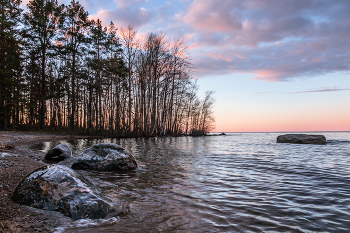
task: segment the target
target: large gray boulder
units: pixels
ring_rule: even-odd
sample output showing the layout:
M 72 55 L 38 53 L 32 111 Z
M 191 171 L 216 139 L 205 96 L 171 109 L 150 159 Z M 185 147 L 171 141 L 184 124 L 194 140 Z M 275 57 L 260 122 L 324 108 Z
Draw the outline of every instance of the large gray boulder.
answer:
M 45 158 L 46 160 L 57 161 L 62 161 L 67 158 L 70 158 L 72 155 L 72 153 L 69 147 L 65 144 L 60 144 L 55 147 L 49 150 L 47 154 L 46 153 Z
M 284 134 L 286 135 L 281 135 L 277 137 L 277 143 L 286 143 L 305 144 L 326 144 L 326 137 L 323 135 L 316 135 L 298 134 Z
M 59 165 L 53 165 L 49 166 L 45 166 L 36 170 L 23 179 L 14 192 L 12 196 L 12 200 L 17 203 L 33 207 L 35 208 L 60 212 L 74 220 L 85 218 L 95 219 L 99 218 L 103 218 L 110 213 L 116 212 L 116 209 L 112 203 L 100 197 L 94 186 L 80 175 L 71 169 L 67 167 Z
M 108 143 L 104 144 L 97 144 L 87 149 L 78 157 L 74 161 L 71 167 L 74 169 L 93 170 L 132 170 L 137 168 L 137 164 L 135 159 L 131 153 L 120 146 L 116 144 L 112 143 Z

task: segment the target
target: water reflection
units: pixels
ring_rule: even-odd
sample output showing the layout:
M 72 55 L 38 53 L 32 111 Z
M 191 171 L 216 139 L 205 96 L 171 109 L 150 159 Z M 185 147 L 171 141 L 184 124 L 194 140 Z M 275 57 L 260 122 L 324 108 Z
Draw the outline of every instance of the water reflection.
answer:
M 349 165 L 350 133 L 329 133 L 325 134 L 329 142 L 325 145 L 310 145 L 276 144 L 277 133 L 248 134 L 241 134 L 232 134 L 222 137 L 198 137 L 121 139 L 81 140 L 66 142 L 76 155 L 95 143 L 106 142 L 114 142 L 132 152 L 138 161 L 139 168 L 132 172 L 111 172 L 79 171 L 100 187 L 107 196 L 125 201 L 130 204 L 130 211 L 112 224 L 75 228 L 70 232 L 102 231 L 139 232 L 244 232 L 281 231 L 296 232 L 347 232 L 350 228 L 350 174 Z M 35 145 L 35 149 L 45 151 L 61 142 L 55 142 L 50 144 Z

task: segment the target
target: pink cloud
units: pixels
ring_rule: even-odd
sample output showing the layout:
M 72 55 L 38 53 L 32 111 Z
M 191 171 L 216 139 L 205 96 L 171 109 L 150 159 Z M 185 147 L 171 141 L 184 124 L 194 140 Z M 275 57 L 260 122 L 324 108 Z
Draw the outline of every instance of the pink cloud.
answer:
M 233 60 L 231 59 L 229 54 L 222 53 L 222 54 L 210 52 L 209 54 L 208 52 L 209 56 L 210 56 L 216 60 L 223 60 L 229 62 L 230 62 Z
M 150 12 L 144 8 L 132 9 L 120 9 L 118 8 L 114 10 L 102 10 L 98 11 L 96 15 L 90 15 L 89 18 L 95 20 L 99 19 L 104 23 L 102 24 L 107 25 L 112 21 L 113 21 L 116 26 L 119 27 L 123 26 L 126 27 L 129 25 L 133 25 L 137 28 L 148 23 L 151 19 Z
M 320 36 L 349 38 L 349 24 L 339 23 L 342 21 L 334 20 L 339 15 L 346 17 L 344 14 L 349 9 L 349 4 L 342 1 L 337 1 L 333 4 L 327 4 L 323 1 L 316 0 L 312 0 L 305 2 L 268 0 L 264 1 L 256 0 L 239 1 L 235 0 L 217 2 L 213 0 L 207 0 L 203 1 L 194 1 L 189 7 L 186 14 L 183 18 L 186 23 L 198 32 L 196 43 L 196 47 L 205 47 L 209 45 L 214 45 L 213 40 L 218 42 L 216 46 L 220 46 L 224 43 L 231 46 L 246 46 L 255 48 L 261 45 L 261 43 L 278 43 L 286 39 L 309 39 L 322 38 Z M 218 33 L 224 34 L 225 40 L 219 40 L 215 38 Z M 328 49 L 326 44 L 319 44 L 319 49 Z M 340 24 L 335 27 L 330 24 Z M 326 14 L 321 12 L 327 12 Z
M 286 76 L 287 74 L 283 72 L 277 71 L 272 68 L 272 69 L 259 70 L 253 73 L 256 75 L 256 76 L 250 79 L 253 80 L 259 80 L 271 82 L 275 82 L 288 81 L 288 79 Z
M 243 56 L 239 53 L 234 54 L 237 56 L 235 57 L 239 57 L 237 58 L 241 59 L 247 60 L 247 58 Z
M 232 8 L 230 1 L 220 1 L 219 5 L 217 1 L 208 0 L 195 0 L 190 6 L 187 13 L 184 17 L 184 21 L 192 26 L 196 29 L 205 31 L 209 32 L 224 31 L 228 31 L 232 30 L 241 29 L 242 25 L 240 20 L 238 16 L 238 12 L 234 10 L 236 8 Z
M 277 44 L 275 43 L 265 46 L 260 46 L 253 49 L 248 47 L 224 48 L 225 49 L 213 48 L 208 53 L 198 47 L 190 52 L 194 55 L 194 64 L 197 69 L 195 75 L 199 77 L 204 76 L 208 76 L 221 75 L 235 73 L 247 73 L 254 74 L 252 80 L 262 80 L 272 82 L 283 81 L 289 81 L 296 78 L 305 78 L 335 72 L 345 72 L 350 70 L 350 46 L 336 43 L 331 46 L 327 45 L 327 50 L 313 50 L 313 44 L 318 42 L 312 41 L 301 43 L 297 39 Z
M 258 76 L 250 79 L 253 80 L 258 80 L 272 82 L 281 82 L 281 81 L 280 77 L 276 76 Z

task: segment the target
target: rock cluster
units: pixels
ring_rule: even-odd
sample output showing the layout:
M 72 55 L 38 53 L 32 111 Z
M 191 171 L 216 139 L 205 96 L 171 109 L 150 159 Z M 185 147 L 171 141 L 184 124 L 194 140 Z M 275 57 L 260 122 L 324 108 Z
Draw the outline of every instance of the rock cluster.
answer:
M 326 144 L 326 137 L 323 135 L 316 135 L 298 134 L 284 134 L 286 135 L 281 135 L 277 137 L 277 143 L 285 143 L 304 144 L 322 144 L 320 145 Z
M 110 143 L 111 144 L 97 144 L 89 148 L 77 157 L 71 157 L 71 151 L 66 144 L 61 144 L 51 149 L 44 158 L 47 160 L 62 161 L 57 165 L 45 166 L 34 171 L 22 180 L 13 193 L 12 198 L 14 202 L 36 208 L 60 212 L 74 220 L 85 218 L 93 219 L 106 217 L 109 213 L 117 213 L 118 206 L 101 197 L 94 186 L 83 177 L 72 169 L 111 170 L 129 170 L 137 168 L 137 164 L 135 159 L 131 153 L 118 145 Z

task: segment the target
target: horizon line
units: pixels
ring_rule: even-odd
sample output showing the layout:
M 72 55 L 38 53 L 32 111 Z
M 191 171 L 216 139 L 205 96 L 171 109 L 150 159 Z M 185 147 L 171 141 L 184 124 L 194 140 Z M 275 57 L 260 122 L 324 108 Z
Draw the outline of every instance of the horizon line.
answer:
M 350 131 L 346 130 L 344 131 L 241 131 L 233 132 L 225 131 L 221 131 L 209 132 L 212 133 L 318 133 L 322 132 L 326 133 L 335 132 L 350 132 Z

